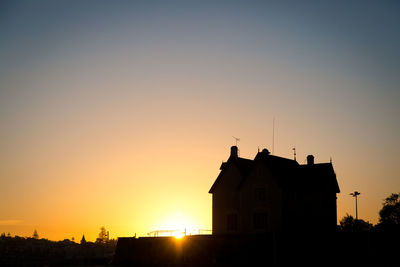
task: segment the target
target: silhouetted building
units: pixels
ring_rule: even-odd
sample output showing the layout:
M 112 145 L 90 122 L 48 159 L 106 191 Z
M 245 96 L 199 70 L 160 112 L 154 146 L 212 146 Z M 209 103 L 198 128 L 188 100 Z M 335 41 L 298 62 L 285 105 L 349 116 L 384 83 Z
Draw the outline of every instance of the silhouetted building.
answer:
M 83 235 L 81 240 L 80 243 L 81 245 L 85 245 L 87 243 L 84 235 Z
M 307 164 L 303 165 L 294 160 L 271 155 L 267 149 L 257 153 L 256 157 L 252 160 L 239 157 L 237 147 L 232 145 L 230 157 L 227 162 L 223 162 L 220 168 L 221 171 L 209 192 L 213 195 L 212 204 L 213 234 L 242 233 L 263 233 L 273 231 L 299 231 L 320 230 L 327 231 L 336 229 L 337 217 L 336 194 L 340 192 L 333 167 L 331 163 L 315 164 L 313 155 L 307 156 Z

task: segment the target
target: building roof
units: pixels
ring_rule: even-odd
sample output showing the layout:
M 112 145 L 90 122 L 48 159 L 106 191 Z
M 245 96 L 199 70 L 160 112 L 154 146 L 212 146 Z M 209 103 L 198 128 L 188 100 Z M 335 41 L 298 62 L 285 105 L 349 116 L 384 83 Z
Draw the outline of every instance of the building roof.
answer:
M 336 193 L 340 193 L 339 185 L 338 185 L 335 172 L 331 163 L 321 163 L 319 164 L 303 165 L 299 165 L 299 178 L 301 178 L 302 187 L 308 189 L 309 191 L 313 191 L 323 189 L 333 189 Z
M 220 181 L 226 167 L 230 164 L 234 164 L 238 169 L 242 178 L 237 187 L 238 191 L 246 180 L 251 171 L 256 164 L 263 164 L 270 170 L 274 177 L 277 184 L 282 187 L 289 188 L 293 188 L 296 190 L 306 191 L 327 190 L 333 190 L 338 194 L 340 191 L 332 164 L 330 163 L 312 164 L 300 165 L 297 161 L 272 155 L 265 148 L 262 152 L 258 152 L 254 160 L 237 157 L 230 157 L 227 162 L 223 162 L 220 168 L 221 171 L 216 180 L 209 191 L 212 194 L 216 186 Z
M 221 171 L 208 193 L 212 193 L 219 182 L 225 171 L 228 164 L 234 164 L 237 168 L 239 171 L 242 178 L 243 180 L 246 176 L 247 177 L 253 166 L 254 162 L 253 160 L 238 157 L 236 158 L 231 156 L 228 160 L 227 162 L 223 162 L 221 165 L 220 169 Z

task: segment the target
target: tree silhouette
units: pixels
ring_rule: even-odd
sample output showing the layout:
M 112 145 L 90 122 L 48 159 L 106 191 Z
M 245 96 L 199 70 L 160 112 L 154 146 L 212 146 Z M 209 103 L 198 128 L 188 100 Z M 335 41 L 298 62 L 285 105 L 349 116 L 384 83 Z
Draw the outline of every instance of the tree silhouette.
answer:
M 345 215 L 340 222 L 340 230 L 344 232 L 358 232 L 367 231 L 371 230 L 372 226 L 372 224 L 367 221 L 365 221 L 361 219 L 356 220 L 354 217 L 348 214 Z
M 391 195 L 384 200 L 382 209 L 380 210 L 379 215 L 380 216 L 379 220 L 378 229 L 384 230 L 388 230 L 392 231 L 394 230 L 399 231 L 400 229 L 400 193 L 394 194 L 396 193 L 392 193 Z
M 108 240 L 108 235 L 106 230 L 104 226 L 100 228 L 100 232 L 98 238 L 96 239 L 96 243 L 106 244 Z
M 35 229 L 32 236 L 34 239 L 38 239 L 39 237 L 37 230 Z

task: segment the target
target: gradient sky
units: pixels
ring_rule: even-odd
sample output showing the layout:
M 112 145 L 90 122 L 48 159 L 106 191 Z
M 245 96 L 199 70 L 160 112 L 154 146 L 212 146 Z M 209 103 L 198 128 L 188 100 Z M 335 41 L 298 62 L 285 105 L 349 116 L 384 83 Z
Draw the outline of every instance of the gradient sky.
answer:
M 399 162 L 400 146 L 400 6 L 398 1 L 334 1 L 308 1 L 301 3 L 294 1 L 1 1 L 0 9 L 0 231 L 22 236 L 31 236 L 35 228 L 41 237 L 57 240 L 74 237 L 79 241 L 83 233 L 92 242 L 104 225 L 112 237 L 142 235 L 152 230 L 182 227 L 211 229 L 211 196 L 208 191 L 218 174 L 221 162 L 229 157 L 229 147 L 235 143 L 232 135 L 241 139 L 238 145 L 241 157 L 254 158 L 258 147 L 272 149 L 272 121 L 275 117 L 275 139 L 274 154 L 292 159 L 295 146 L 299 163 L 303 163 L 308 154 L 313 154 L 317 163 L 332 160 L 342 192 L 338 196 L 338 220 L 346 214 L 355 214 L 354 199 L 348 194 L 355 190 L 362 192 L 359 198 L 359 217 L 375 224 L 383 201 L 389 194 L 400 191 Z

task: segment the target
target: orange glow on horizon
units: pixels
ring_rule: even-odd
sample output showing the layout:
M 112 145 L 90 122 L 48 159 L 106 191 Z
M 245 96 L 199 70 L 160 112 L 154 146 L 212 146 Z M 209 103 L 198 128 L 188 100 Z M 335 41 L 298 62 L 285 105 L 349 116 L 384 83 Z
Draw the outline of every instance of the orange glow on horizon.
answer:
M 185 236 L 184 232 L 179 231 L 173 234 L 173 235 L 176 239 L 180 239 L 184 237 Z

